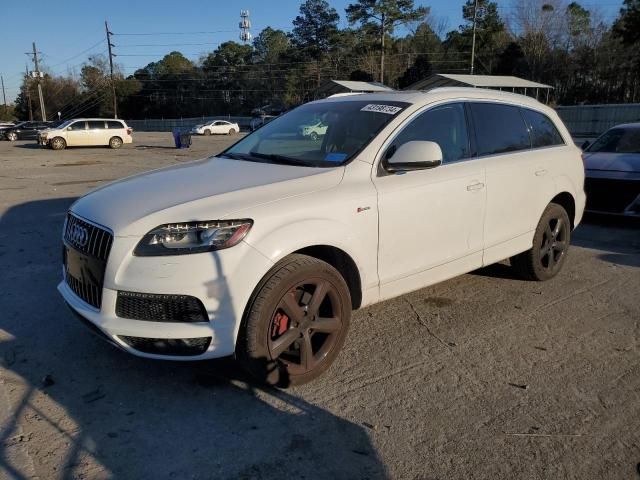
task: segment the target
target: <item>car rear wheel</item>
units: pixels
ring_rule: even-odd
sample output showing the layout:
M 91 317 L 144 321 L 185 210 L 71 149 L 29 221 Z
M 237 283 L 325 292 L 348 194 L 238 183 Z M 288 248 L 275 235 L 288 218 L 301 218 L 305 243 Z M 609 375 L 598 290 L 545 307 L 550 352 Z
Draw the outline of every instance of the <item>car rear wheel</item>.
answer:
M 6 134 L 6 136 L 7 140 L 12 141 L 16 141 L 18 138 L 17 134 L 14 132 L 10 132 Z
M 236 130 L 232 128 L 231 128 L 228 133 L 230 135 L 232 135 L 236 133 Z
M 61 137 L 54 137 L 49 143 L 51 149 L 56 150 L 61 150 L 66 148 L 66 141 Z
M 237 357 L 245 369 L 258 380 L 274 386 L 284 387 L 306 383 L 321 375 L 333 363 L 345 341 L 351 314 L 351 302 L 349 290 L 341 274 L 329 264 L 309 256 L 295 254 L 276 265 L 258 286 L 247 308 L 236 350 Z
M 211 130 L 209 129 L 205 129 L 204 131 L 204 135 L 206 136 L 210 136 L 211 134 Z
M 311 132 L 310 134 L 310 138 L 314 141 L 318 140 L 318 138 L 319 138 L 317 133 L 315 132 Z
M 565 263 L 570 243 L 571 231 L 570 219 L 566 211 L 561 205 L 550 203 L 545 210 L 539 222 L 534 235 L 533 244 L 531 249 L 511 258 L 511 264 L 522 278 L 529 280 L 542 281 L 551 279 L 559 273 Z
M 109 147 L 113 149 L 117 149 L 121 147 L 123 143 L 122 139 L 119 137 L 112 137 L 109 141 Z

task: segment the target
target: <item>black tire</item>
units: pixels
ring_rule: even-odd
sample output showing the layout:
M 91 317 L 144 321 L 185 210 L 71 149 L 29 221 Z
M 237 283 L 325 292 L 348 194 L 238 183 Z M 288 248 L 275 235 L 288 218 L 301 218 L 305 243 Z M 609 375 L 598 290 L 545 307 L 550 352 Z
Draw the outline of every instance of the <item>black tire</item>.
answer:
M 228 133 L 228 135 L 232 135 L 236 133 L 235 129 L 231 128 Z
M 119 137 L 112 137 L 109 141 L 109 147 L 112 149 L 118 149 L 122 147 L 123 143 L 122 139 Z
M 64 138 L 60 137 L 55 137 L 49 141 L 49 145 L 52 150 L 62 150 L 66 148 L 66 142 Z
M 209 129 L 205 129 L 204 131 L 204 135 L 206 136 L 210 136 L 211 134 L 211 130 Z
M 17 140 L 18 138 L 17 134 L 14 132 L 10 132 L 6 134 L 6 136 L 7 140 L 12 142 Z
M 561 205 L 550 203 L 545 210 L 537 226 L 533 240 L 533 245 L 531 249 L 511 258 L 511 265 L 523 279 L 538 281 L 546 281 L 556 276 L 562 268 L 566 260 L 570 243 L 571 231 L 570 219 L 566 211 Z
M 293 254 L 273 267 L 256 288 L 245 312 L 236 348 L 236 357 L 244 368 L 258 381 L 283 388 L 306 383 L 318 377 L 333 363 L 344 343 L 349 326 L 351 311 L 351 300 L 349 290 L 341 274 L 329 264 L 309 256 Z
M 315 141 L 318 140 L 319 137 L 317 133 L 315 132 L 311 132 L 309 136 L 310 136 L 311 140 Z

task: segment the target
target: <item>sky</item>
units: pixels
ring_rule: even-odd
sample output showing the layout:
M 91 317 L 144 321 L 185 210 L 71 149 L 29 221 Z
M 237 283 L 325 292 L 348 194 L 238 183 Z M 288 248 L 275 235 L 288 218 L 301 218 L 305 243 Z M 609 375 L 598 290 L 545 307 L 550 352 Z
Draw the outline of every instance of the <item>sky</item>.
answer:
M 238 26 L 240 9 L 249 9 L 253 35 L 267 26 L 289 31 L 293 20 L 299 11 L 300 1 L 286 0 L 240 0 L 230 2 L 226 0 L 152 0 L 62 0 L 53 3 L 46 0 L 4 1 L 0 22 L 0 73 L 4 80 L 7 102 L 12 102 L 17 96 L 26 64 L 33 70 L 32 58 L 24 53 L 32 51 L 32 42 L 36 42 L 42 69 L 54 74 L 77 73 L 89 54 L 106 53 L 105 19 L 113 33 L 115 60 L 127 74 L 177 49 L 194 61 L 224 41 L 238 40 L 239 31 Z M 445 21 L 449 30 L 457 28 L 462 22 L 462 6 L 465 0 L 415 0 L 416 5 L 429 6 L 435 19 Z M 580 3 L 587 8 L 597 7 L 608 21 L 614 20 L 623 0 L 585 0 Z M 347 26 L 344 9 L 352 0 L 328 0 L 341 16 L 340 26 Z M 502 17 L 507 17 L 512 8 L 511 0 L 497 0 Z

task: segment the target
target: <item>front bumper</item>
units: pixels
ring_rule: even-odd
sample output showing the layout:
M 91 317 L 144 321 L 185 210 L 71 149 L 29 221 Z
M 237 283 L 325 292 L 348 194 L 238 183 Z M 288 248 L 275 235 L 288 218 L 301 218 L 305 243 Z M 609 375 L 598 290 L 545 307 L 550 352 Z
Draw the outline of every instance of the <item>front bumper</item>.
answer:
M 628 174 L 617 178 L 611 178 L 595 176 L 588 176 L 585 181 L 585 189 L 587 196 L 586 211 L 591 213 L 637 217 L 640 217 L 640 175 L 632 175 Z
M 131 354 L 147 358 L 173 360 L 197 360 L 227 356 L 234 353 L 237 335 L 245 307 L 256 285 L 273 264 L 268 259 L 244 242 L 224 251 L 171 257 L 133 257 L 131 252 L 138 240 L 115 237 L 106 269 L 100 310 L 79 298 L 64 280 L 58 286 L 58 290 L 72 310 L 99 330 L 108 341 Z M 190 295 L 200 299 L 210 320 L 205 322 L 177 322 L 136 320 L 118 317 L 115 311 L 118 291 L 138 292 L 156 294 Z M 151 353 L 132 347 L 128 337 L 147 339 L 183 340 L 210 337 L 205 353 L 194 355 L 170 355 Z

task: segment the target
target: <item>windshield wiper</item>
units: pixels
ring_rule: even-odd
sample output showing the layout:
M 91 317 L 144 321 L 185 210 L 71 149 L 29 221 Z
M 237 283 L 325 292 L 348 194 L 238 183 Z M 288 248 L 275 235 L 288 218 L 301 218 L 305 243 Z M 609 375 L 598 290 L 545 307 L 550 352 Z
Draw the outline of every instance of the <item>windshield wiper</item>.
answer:
M 298 166 L 303 166 L 308 167 L 312 166 L 305 162 L 294 158 L 276 154 L 268 154 L 251 151 L 249 154 L 250 155 L 257 158 L 269 160 L 275 163 Z

